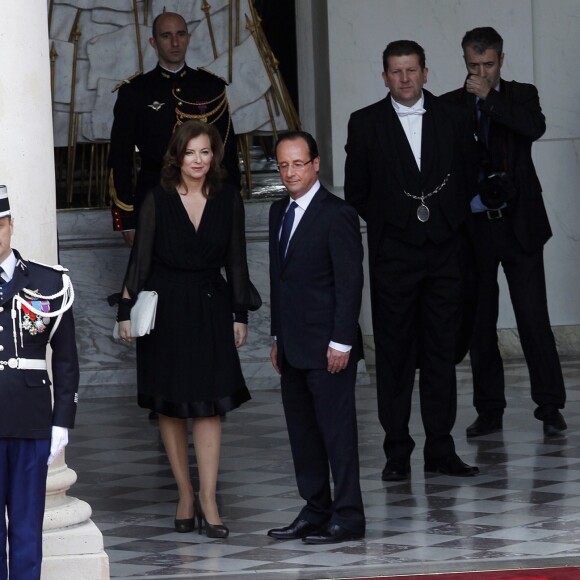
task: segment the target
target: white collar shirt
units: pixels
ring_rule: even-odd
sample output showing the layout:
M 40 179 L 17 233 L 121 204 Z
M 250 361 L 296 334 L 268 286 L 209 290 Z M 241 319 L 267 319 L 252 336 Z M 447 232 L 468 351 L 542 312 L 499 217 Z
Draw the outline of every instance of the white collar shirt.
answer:
M 421 169 L 422 122 L 422 119 L 425 112 L 424 106 L 424 95 L 422 92 L 420 99 L 411 107 L 407 107 L 397 102 L 391 97 L 392 105 L 399 119 L 408 141 L 419 169 Z
M 15 254 L 11 251 L 9 255 L 0 265 L 3 271 L 1 275 L 3 281 L 8 282 L 12 279 L 16 265 L 17 260 Z
M 174 75 L 180 72 L 185 68 L 186 64 L 187 63 L 182 64 L 178 69 L 174 70 L 169 69 L 165 67 L 159 63 L 159 65 L 162 69 L 171 74 Z
M 295 209 L 295 216 L 289 240 L 291 239 L 303 216 L 313 198 L 320 188 L 320 182 L 317 180 L 310 190 L 295 200 L 290 198 L 285 212 L 285 214 L 293 201 L 298 205 Z M 279 235 L 280 237 L 281 229 L 280 227 Z

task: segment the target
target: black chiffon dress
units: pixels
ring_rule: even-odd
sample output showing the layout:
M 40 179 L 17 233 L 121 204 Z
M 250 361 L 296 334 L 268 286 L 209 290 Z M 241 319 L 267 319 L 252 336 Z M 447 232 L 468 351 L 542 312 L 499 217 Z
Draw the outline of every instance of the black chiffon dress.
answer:
M 140 209 L 138 225 L 124 284 L 133 300 L 141 289 L 154 290 L 158 292 L 158 305 L 154 328 L 149 335 L 137 338 L 137 380 L 139 405 L 167 416 L 184 418 L 223 415 L 251 398 L 241 371 L 240 361 L 234 341 L 233 326 L 234 319 L 244 321 L 248 310 L 255 310 L 261 306 L 260 296 L 250 281 L 246 255 L 244 205 L 236 189 L 224 183 L 221 190 L 210 193 L 197 230 L 191 221 L 177 191 L 167 192 L 159 186 L 147 194 Z

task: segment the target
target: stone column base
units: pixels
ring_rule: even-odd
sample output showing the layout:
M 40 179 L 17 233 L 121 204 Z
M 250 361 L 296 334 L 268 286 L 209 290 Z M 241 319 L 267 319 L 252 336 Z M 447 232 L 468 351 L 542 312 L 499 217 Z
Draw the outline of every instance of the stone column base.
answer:
M 102 534 L 90 519 L 81 524 L 66 528 L 50 530 L 43 533 L 43 547 L 42 580 L 110 580 L 109 560 L 104 548 Z

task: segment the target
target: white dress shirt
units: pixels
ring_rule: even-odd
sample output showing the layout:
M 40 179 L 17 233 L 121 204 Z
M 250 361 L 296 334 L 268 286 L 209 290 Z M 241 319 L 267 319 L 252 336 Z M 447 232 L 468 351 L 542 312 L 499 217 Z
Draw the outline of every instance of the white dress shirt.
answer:
M 285 214 L 293 201 L 298 205 L 295 210 L 294 220 L 289 240 L 290 241 L 298 225 L 310 203 L 320 187 L 320 182 L 317 180 L 310 190 L 296 200 L 290 198 Z M 279 237 L 280 238 L 282 228 L 280 228 Z
M 12 279 L 16 265 L 16 258 L 12 250 L 9 255 L 0 265 L 4 272 L 0 275 L 5 283 Z
M 424 96 L 422 92 L 420 99 L 411 107 L 407 107 L 397 102 L 391 96 L 391 101 L 394 109 L 398 116 L 411 148 L 419 170 L 421 169 L 421 155 L 422 133 L 422 117 L 425 112 L 424 106 Z

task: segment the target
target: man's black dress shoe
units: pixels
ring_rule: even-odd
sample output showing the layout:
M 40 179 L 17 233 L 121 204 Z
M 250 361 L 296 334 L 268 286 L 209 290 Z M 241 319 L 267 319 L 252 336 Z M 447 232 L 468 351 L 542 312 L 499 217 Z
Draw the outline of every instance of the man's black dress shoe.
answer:
M 465 463 L 455 454 L 451 454 L 438 459 L 424 462 L 424 472 L 434 472 L 454 476 L 473 476 L 479 473 L 479 468 L 475 466 L 470 466 Z
M 468 438 L 481 436 L 497 432 L 502 430 L 503 424 L 502 416 L 484 415 L 479 415 L 476 419 L 466 430 L 466 435 Z
M 562 435 L 560 434 L 567 429 L 567 425 L 565 420 L 562 415 L 559 411 L 555 411 L 548 414 L 543 418 L 543 431 L 546 436 L 550 437 Z
M 388 460 L 382 472 L 381 477 L 383 481 L 403 481 L 408 479 L 410 475 L 410 463 L 407 461 Z
M 356 534 L 344 528 L 337 524 L 327 524 L 317 532 L 306 536 L 302 538 L 302 541 L 307 544 L 331 544 L 362 539 L 365 534 Z
M 278 540 L 288 540 L 299 539 L 316 532 L 319 530 L 319 526 L 311 523 L 303 519 L 296 518 L 290 525 L 285 527 L 272 529 L 268 531 L 267 535 Z

